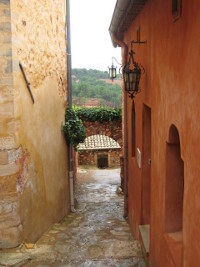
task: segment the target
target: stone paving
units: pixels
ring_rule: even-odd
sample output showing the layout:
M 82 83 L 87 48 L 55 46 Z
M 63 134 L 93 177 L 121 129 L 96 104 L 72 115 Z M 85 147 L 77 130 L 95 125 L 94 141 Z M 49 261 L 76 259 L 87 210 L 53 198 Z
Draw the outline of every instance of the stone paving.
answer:
M 85 169 L 79 169 L 76 187 L 76 198 L 77 202 L 76 213 L 71 213 L 60 222 L 55 224 L 39 239 L 37 243 L 29 247 L 23 244 L 19 248 L 8 250 L 4 250 L 0 251 L 0 266 L 26 267 L 45 267 L 49 266 L 70 267 L 108 267 L 112 266 L 121 267 L 146 267 L 142 254 L 140 244 L 132 238 L 129 226 L 123 217 L 123 196 L 117 193 L 117 188 L 120 183 L 119 174 L 119 169 L 105 170 Z

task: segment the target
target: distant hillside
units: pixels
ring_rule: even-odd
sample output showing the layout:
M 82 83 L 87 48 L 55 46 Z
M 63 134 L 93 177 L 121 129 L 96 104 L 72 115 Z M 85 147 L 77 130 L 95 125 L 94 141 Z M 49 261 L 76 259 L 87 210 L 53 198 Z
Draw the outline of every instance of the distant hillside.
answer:
M 120 79 L 116 82 L 112 83 L 109 82 L 109 77 L 108 72 L 90 69 L 91 70 L 83 69 L 72 69 L 72 76 L 73 98 L 73 104 L 83 106 L 90 106 L 92 102 L 99 106 L 120 107 L 122 103 L 122 96 L 121 92 Z
M 102 79 L 100 80 L 104 81 L 109 84 L 117 84 L 121 86 L 122 80 L 120 79 L 115 79 L 112 81 L 113 80 L 106 78 L 108 79 Z

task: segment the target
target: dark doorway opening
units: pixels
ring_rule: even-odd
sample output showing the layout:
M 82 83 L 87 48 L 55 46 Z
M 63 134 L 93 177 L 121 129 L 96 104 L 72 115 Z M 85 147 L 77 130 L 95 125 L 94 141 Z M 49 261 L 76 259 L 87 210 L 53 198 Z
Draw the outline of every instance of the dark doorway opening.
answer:
M 142 240 L 142 244 L 147 255 L 149 254 L 150 236 L 150 206 L 151 178 L 151 110 L 148 106 L 144 105 L 143 110 L 143 149 L 142 170 L 142 193 L 141 198 L 142 196 L 141 203 L 142 208 L 141 215 L 141 225 L 139 226 L 141 238 Z
M 150 224 L 150 189 L 151 181 L 150 183 L 151 177 L 151 109 L 148 107 L 144 105 L 143 112 L 143 153 L 142 174 L 142 223 L 143 225 L 148 224 Z
M 102 155 L 98 155 L 98 159 L 97 164 L 98 168 L 103 169 L 103 168 L 107 168 L 108 166 L 108 155 L 104 155 L 106 154 Z
M 178 130 L 175 125 L 171 125 L 169 133 L 169 138 L 166 144 L 166 167 L 165 190 L 165 239 L 173 259 L 177 266 L 183 266 L 182 259 L 183 261 L 183 239 L 182 235 L 183 221 L 183 213 L 184 191 L 184 162 L 181 157 L 181 147 L 179 134 Z

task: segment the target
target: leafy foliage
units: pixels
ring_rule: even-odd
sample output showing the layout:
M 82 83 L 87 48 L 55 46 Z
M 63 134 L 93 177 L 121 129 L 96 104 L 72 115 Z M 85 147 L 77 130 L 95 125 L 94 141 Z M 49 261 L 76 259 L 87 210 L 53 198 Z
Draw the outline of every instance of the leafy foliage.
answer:
M 92 122 L 97 121 L 101 122 L 122 120 L 122 109 L 120 108 L 105 108 L 98 107 L 92 108 L 78 107 L 74 107 L 75 112 L 76 114 L 81 120 L 90 121 Z
M 120 108 L 95 108 L 75 107 L 71 108 L 67 107 L 65 113 L 65 123 L 62 127 L 62 130 L 64 134 L 67 143 L 70 144 L 70 142 L 76 151 L 77 149 L 77 145 L 85 140 L 86 136 L 86 130 L 82 122 L 82 120 L 94 122 L 94 121 L 98 121 L 102 123 L 108 121 L 121 121 L 122 117 L 122 109 Z
M 101 101 L 99 102 L 103 105 L 106 105 L 106 102 L 110 102 L 116 107 L 121 107 L 122 99 L 122 97 L 121 86 L 117 84 L 107 83 L 103 80 L 101 79 L 109 79 L 109 77 L 108 72 L 104 71 L 95 70 L 79 69 L 73 69 L 72 71 L 72 75 L 73 99 L 80 98 L 87 100 L 89 98 L 97 98 Z
M 77 145 L 81 142 L 84 142 L 86 135 L 85 127 L 84 127 L 82 122 L 76 114 L 76 112 L 72 109 L 67 107 L 66 109 L 65 116 L 65 123 L 62 127 L 62 130 L 64 134 L 66 140 L 68 144 L 71 143 L 75 150 L 77 149 Z

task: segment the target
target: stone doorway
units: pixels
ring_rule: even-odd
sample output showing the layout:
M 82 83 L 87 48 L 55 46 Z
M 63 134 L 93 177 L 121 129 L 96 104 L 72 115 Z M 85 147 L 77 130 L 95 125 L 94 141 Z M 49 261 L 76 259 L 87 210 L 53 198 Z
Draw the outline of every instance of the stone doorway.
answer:
M 101 154 L 97 155 L 98 159 L 97 160 L 97 167 L 101 169 L 107 168 L 108 166 L 108 154 Z
M 144 248 L 146 255 L 150 254 L 149 253 L 150 237 L 150 210 L 151 212 L 150 202 L 151 196 L 150 198 L 151 180 L 151 110 L 148 106 L 144 105 L 143 110 L 143 150 L 142 171 L 142 211 L 141 224 L 139 227 L 142 244 Z

